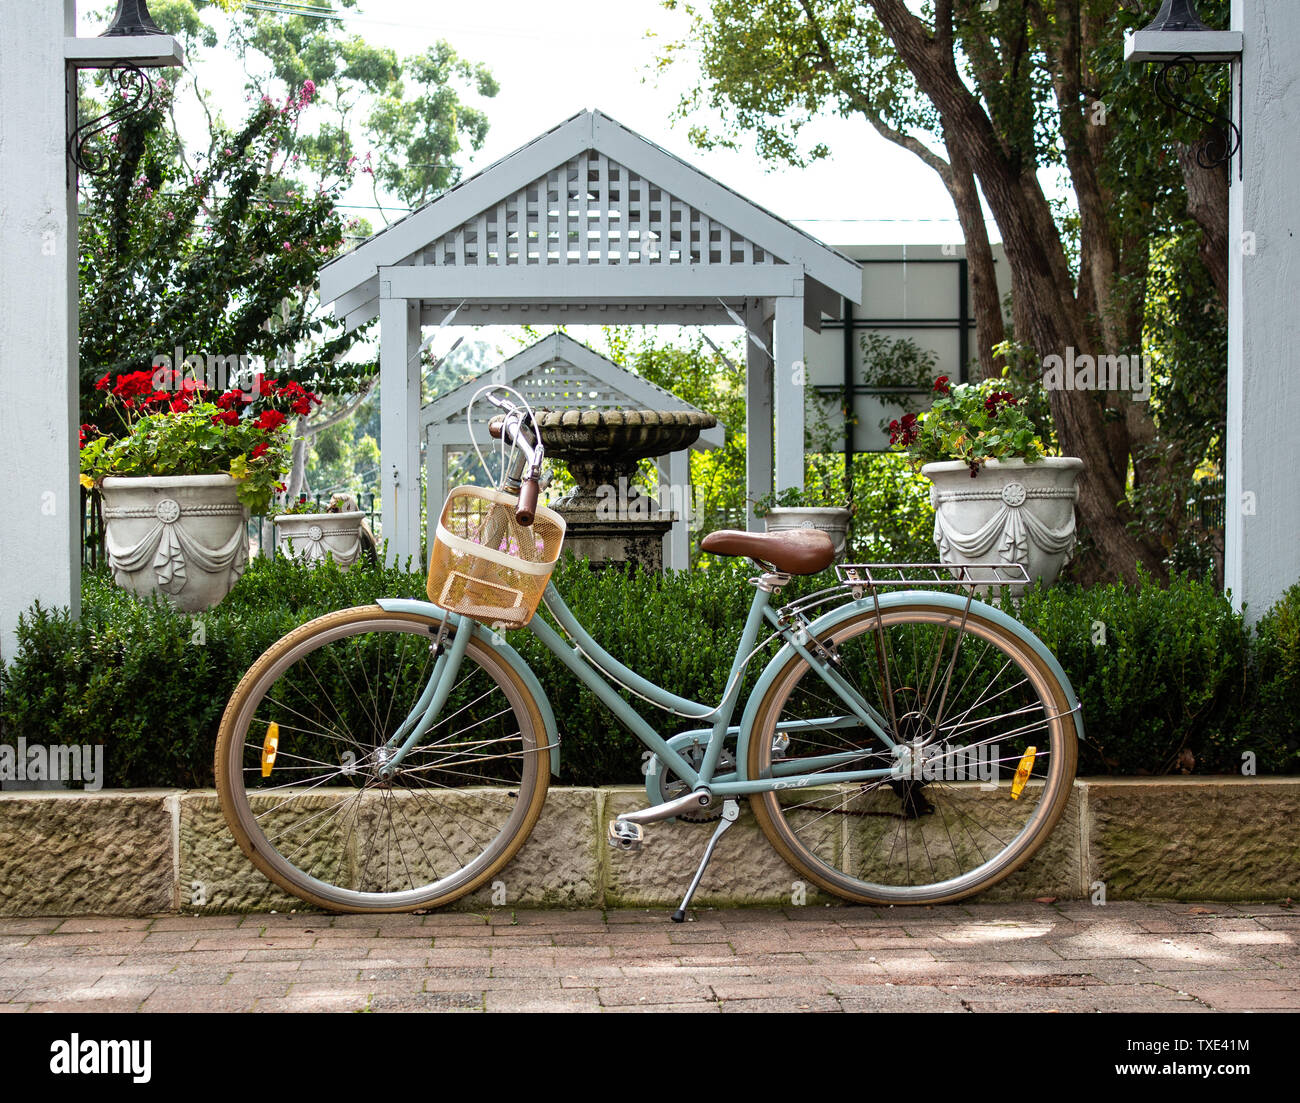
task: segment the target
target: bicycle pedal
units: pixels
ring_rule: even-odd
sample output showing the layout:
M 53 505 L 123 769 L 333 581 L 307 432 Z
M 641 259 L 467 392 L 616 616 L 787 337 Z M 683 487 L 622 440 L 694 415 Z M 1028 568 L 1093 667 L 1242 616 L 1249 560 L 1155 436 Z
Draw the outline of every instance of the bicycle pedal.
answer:
M 641 849 L 644 839 L 644 830 L 641 824 L 616 819 L 609 821 L 607 837 L 608 844 L 611 848 L 629 852 L 636 852 Z

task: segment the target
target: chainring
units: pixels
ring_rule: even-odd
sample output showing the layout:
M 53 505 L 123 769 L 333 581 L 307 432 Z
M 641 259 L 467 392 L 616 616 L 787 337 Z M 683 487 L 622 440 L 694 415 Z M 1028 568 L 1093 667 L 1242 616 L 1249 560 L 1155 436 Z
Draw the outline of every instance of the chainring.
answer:
M 679 778 L 657 755 L 650 760 L 651 769 L 647 774 L 647 792 L 652 804 L 661 804 L 685 795 L 688 790 L 685 781 Z M 709 806 L 697 812 L 693 811 L 676 814 L 676 819 L 693 823 L 707 823 L 716 821 L 721 818 L 723 801 L 716 796 Z M 678 744 L 671 738 L 668 742 L 696 769 L 702 763 L 705 747 L 693 739 Z M 735 770 L 735 757 L 729 749 L 723 748 L 717 766 L 717 773 L 725 773 Z

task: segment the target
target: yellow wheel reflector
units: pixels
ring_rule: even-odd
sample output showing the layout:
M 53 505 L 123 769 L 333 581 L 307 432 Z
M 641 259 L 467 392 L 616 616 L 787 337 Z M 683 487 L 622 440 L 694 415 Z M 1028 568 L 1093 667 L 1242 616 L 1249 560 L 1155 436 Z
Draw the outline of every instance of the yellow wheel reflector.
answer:
M 1036 755 L 1037 750 L 1035 746 L 1029 746 L 1020 761 L 1013 779 L 1011 789 L 1011 799 L 1018 799 L 1029 778 Z
M 273 768 L 278 748 L 278 723 L 272 721 L 268 726 L 262 749 L 261 764 L 261 772 L 263 777 L 269 777 Z

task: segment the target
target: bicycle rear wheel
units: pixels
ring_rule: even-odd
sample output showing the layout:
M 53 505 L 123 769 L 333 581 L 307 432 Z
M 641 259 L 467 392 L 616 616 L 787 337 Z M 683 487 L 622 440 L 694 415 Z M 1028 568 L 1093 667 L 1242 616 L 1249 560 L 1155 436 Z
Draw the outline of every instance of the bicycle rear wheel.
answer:
M 371 606 L 337 611 L 310 622 L 281 639 L 255 662 L 233 693 L 222 719 L 214 767 L 223 816 L 243 851 L 264 874 L 287 891 L 316 906 L 336 911 L 387 912 L 439 906 L 475 890 L 498 872 L 522 846 L 540 814 L 550 778 L 544 724 L 531 693 L 492 648 L 472 636 L 449 697 L 436 723 L 388 778 L 379 771 L 393 755 L 386 742 L 421 697 L 433 669 L 437 623 Z M 466 620 L 457 631 L 472 631 Z
M 929 904 L 957 900 L 987 889 L 1023 865 L 1042 844 L 1065 810 L 1077 761 L 1076 731 L 1066 690 L 1036 651 L 990 619 L 922 602 L 881 611 L 879 629 L 874 609 L 844 621 L 818 638 L 834 669 L 858 692 L 895 743 L 906 746 L 905 758 L 858 718 L 802 657 L 794 656 L 782 667 L 761 703 L 749 742 L 748 776 L 761 779 L 797 771 L 814 778 L 750 798 L 757 820 L 772 844 L 792 866 L 815 883 L 849 900 L 869 904 Z M 895 775 L 852 784 L 814 781 L 817 773 L 894 768 Z

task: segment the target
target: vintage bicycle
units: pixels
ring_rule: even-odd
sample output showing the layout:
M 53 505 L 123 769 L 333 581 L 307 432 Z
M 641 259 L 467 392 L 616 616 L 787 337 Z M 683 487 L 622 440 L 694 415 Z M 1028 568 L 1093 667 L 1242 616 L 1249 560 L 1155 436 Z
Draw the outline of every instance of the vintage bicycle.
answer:
M 503 477 L 496 490 L 458 487 L 448 497 L 431 544 L 428 601 L 395 598 L 327 614 L 290 632 L 254 662 L 227 703 L 216 747 L 215 771 L 224 817 L 245 855 L 274 883 L 314 906 L 349 913 L 438 908 L 488 883 L 516 854 L 536 824 L 561 753 L 561 728 L 540 682 L 508 639 L 512 629 L 530 630 L 652 753 L 645 781 L 649 805 L 610 821 L 607 841 L 622 852 L 639 850 L 647 825 L 670 819 L 716 825 L 674 920 L 681 921 L 719 840 L 747 797 L 763 834 L 799 876 L 851 902 L 880 905 L 949 903 L 983 891 L 1021 867 L 1047 839 L 1069 799 L 1082 729 L 1080 705 L 1060 664 L 1033 633 L 982 597 L 991 587 L 1028 581 L 1022 569 L 999 564 L 961 569 L 939 564 L 839 564 L 834 584 L 781 605 L 775 600 L 794 577 L 826 571 L 835 558 L 830 538 L 815 529 L 781 533 L 714 531 L 700 545 L 713 555 L 747 557 L 758 564 L 753 594 L 722 699 L 715 706 L 691 700 L 646 680 L 609 653 L 582 627 L 549 580 L 565 535 L 562 517 L 537 504 L 544 449 L 532 411 L 507 393 L 488 393 L 501 412 L 490 423 L 502 451 Z M 628 703 L 621 690 L 664 711 L 686 730 L 664 735 Z M 741 707 L 746 672 L 761 654 L 770 655 Z

